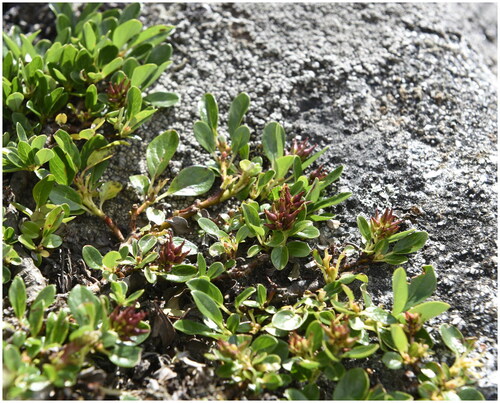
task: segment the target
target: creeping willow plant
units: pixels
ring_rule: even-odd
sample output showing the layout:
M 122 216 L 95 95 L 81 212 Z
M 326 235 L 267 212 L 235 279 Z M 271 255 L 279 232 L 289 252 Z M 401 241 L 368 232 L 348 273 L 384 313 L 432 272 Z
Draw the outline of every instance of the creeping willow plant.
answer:
M 438 284 L 433 266 L 424 266 L 421 274 L 408 281 L 405 269 L 399 266 L 392 274 L 392 307 L 377 306 L 368 291 L 369 279 L 361 270 L 375 264 L 401 265 L 425 245 L 428 233 L 406 228 L 390 208 L 367 219 L 361 215 L 356 218 L 363 244 L 338 243 L 320 252 L 315 240 L 320 236 L 319 224 L 336 216 L 329 210 L 352 195 L 348 192 L 333 193 L 330 188 L 341 176 L 342 165 L 328 173 L 323 166 L 312 167 L 328 148 L 315 152 L 316 144 L 294 138 L 288 147 L 283 125 L 270 121 L 252 141 L 252 130 L 244 122 L 251 98 L 242 92 L 230 104 L 225 128 L 219 125 L 219 107 L 213 95 L 205 93 L 198 105 L 200 120 L 194 123 L 194 137 L 212 159 L 206 166 L 186 166 L 174 177 L 167 170 L 181 139 L 175 130 L 162 131 L 147 145 L 145 159 L 147 172 L 128 178 L 140 201 L 129 207 L 130 219 L 128 233 L 107 214 L 103 204 L 117 196 L 125 184 L 103 180 L 105 171 L 118 148 L 128 145 L 141 125 L 152 117 L 157 108 L 175 105 L 178 95 L 160 92 L 144 93 L 171 63 L 172 47 L 164 42 L 174 27 L 162 24 L 144 29 L 139 19 L 140 4 L 129 4 L 121 11 L 114 9 L 98 12 L 98 4 L 90 3 L 77 16 L 69 4 L 51 4 L 56 16 L 56 40 L 38 39 L 39 32 L 24 36 L 17 27 L 4 36 L 3 79 L 4 128 L 2 155 L 4 172 L 27 171 L 36 182 L 31 192 L 32 200 L 11 200 L 3 213 L 3 283 L 9 283 L 7 312 L 12 314 L 3 326 L 4 392 L 8 399 L 53 398 L 58 391 L 76 384 L 83 369 L 107 359 L 119 367 L 135 367 L 141 359 L 141 344 L 150 333 L 146 310 L 148 299 L 159 290 L 179 290 L 161 315 L 171 315 L 175 349 L 191 334 L 216 340 L 205 357 L 217 365 L 216 374 L 235 386 L 240 396 L 258 398 L 267 390 L 282 391 L 289 400 L 407 400 L 420 397 L 424 399 L 473 400 L 484 398 L 473 386 L 479 361 L 474 356 L 474 343 L 449 324 L 440 325 L 439 335 L 454 357 L 434 354 L 437 335 L 427 323 L 450 308 L 447 303 L 430 299 Z M 100 218 L 111 230 L 121 245 L 103 253 L 90 244 L 83 247 L 82 258 L 101 280 L 99 295 L 78 284 L 65 297 L 51 284 L 32 297 L 18 270 L 27 249 L 37 266 L 64 242 L 64 225 L 84 212 Z M 390 391 L 380 384 L 371 384 L 367 371 L 355 364 L 367 358 L 380 359 L 388 370 L 415 374 L 403 391 Z M 273 282 L 284 275 L 264 268 L 286 269 L 290 261 L 302 271 L 319 269 L 324 279 L 315 287 L 293 295 Z M 204 196 L 176 211 L 163 211 L 158 203 L 170 196 Z M 207 256 L 193 243 L 175 235 L 181 227 L 198 231 L 200 238 L 209 243 Z M 210 218 L 209 208 L 233 198 L 240 202 L 231 210 Z M 19 226 L 10 223 L 7 216 L 20 212 L 25 216 Z M 131 275 L 144 287 L 128 293 Z M 240 289 L 236 280 L 246 275 L 249 283 Z M 318 387 L 330 381 L 333 395 Z M 387 276 L 387 267 L 380 267 L 379 276 Z

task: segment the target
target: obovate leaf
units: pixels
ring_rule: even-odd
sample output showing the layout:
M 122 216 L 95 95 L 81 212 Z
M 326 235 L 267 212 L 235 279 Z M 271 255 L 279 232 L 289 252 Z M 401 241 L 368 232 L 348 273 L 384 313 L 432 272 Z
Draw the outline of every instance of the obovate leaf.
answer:
M 215 179 L 215 176 L 213 172 L 207 168 L 202 166 L 192 166 L 183 169 L 173 180 L 167 192 L 167 195 L 188 196 L 197 196 L 207 192 L 212 186 Z
M 429 266 L 423 266 L 424 273 L 412 279 L 409 285 L 408 290 L 408 299 L 403 311 L 407 310 L 423 301 L 432 295 L 436 288 L 437 281 L 434 270 L 432 266 L 428 265 Z
M 274 315 L 272 319 L 272 325 L 276 328 L 287 331 L 297 330 L 304 322 L 304 321 L 307 316 L 306 314 L 304 318 L 294 312 L 290 310 L 281 310 Z
M 215 137 L 214 133 L 207 123 L 203 121 L 199 121 L 194 124 L 194 135 L 199 144 L 207 151 L 212 154 L 216 149 Z
M 465 353 L 466 349 L 465 344 L 465 340 L 461 332 L 455 327 L 447 324 L 440 325 L 439 331 L 444 342 L 449 349 L 457 355 L 461 355 L 461 354 Z
M 214 301 L 210 296 L 198 290 L 193 290 L 191 293 L 198 309 L 201 313 L 209 319 L 213 321 L 221 330 L 224 329 L 224 326 L 222 314 L 216 303 Z
M 90 245 L 85 245 L 82 250 L 82 255 L 85 262 L 90 268 L 98 270 L 102 269 L 103 264 L 102 260 L 102 256 L 100 252 L 94 247 Z
M 393 300 L 394 298 L 392 313 L 394 315 L 396 315 L 403 311 L 407 301 L 408 295 L 408 284 L 406 281 L 406 271 L 402 268 L 397 268 L 394 273 L 392 278 Z
M 192 291 L 196 290 L 204 293 L 211 297 L 213 301 L 215 301 L 219 306 L 223 306 L 223 296 L 220 290 L 213 284 L 211 282 L 201 278 L 189 280 L 186 284 Z
M 218 106 L 216 101 L 213 95 L 208 93 L 201 98 L 198 105 L 198 109 L 200 116 L 201 120 L 205 122 L 214 132 L 217 128 L 218 124 Z
M 108 181 L 101 185 L 99 189 L 100 208 L 101 210 L 104 202 L 113 198 L 117 196 L 118 193 L 122 190 L 123 186 L 121 183 L 114 181 Z
M 357 218 L 357 225 L 360 232 L 364 239 L 368 242 L 371 240 L 371 233 L 369 225 L 367 221 L 363 216 L 359 215 Z
M 183 332 L 189 335 L 200 335 L 217 339 L 218 339 L 222 336 L 220 334 L 216 333 L 206 325 L 186 319 L 182 319 L 175 322 L 173 326 L 175 329 Z
M 179 136 L 175 130 L 169 130 L 161 134 L 151 141 L 147 148 L 146 155 L 146 160 L 151 179 L 153 180 L 164 172 L 170 160 L 174 154 L 178 146 L 179 140 Z
M 83 212 L 82 200 L 79 194 L 75 190 L 68 186 L 56 184 L 52 190 L 49 195 L 50 200 L 55 204 L 59 204 L 60 205 L 65 203 L 69 206 L 71 214 L 82 214 Z
M 167 108 L 175 105 L 179 102 L 180 98 L 178 94 L 174 93 L 166 92 L 157 92 L 147 95 L 143 100 L 151 105 L 159 108 L 160 107 Z
M 26 292 L 26 288 L 24 282 L 20 276 L 16 276 L 12 282 L 8 292 L 9 301 L 12 307 L 13 307 L 14 313 L 20 321 L 24 316 L 25 311 L 26 307 L 26 298 L 27 300 Z
M 263 133 L 262 141 L 264 153 L 274 167 L 274 161 L 278 158 L 284 156 L 285 133 L 283 127 L 279 123 L 275 122 L 271 122 L 265 126 Z
M 387 368 L 394 370 L 400 369 L 402 367 L 403 361 L 401 355 L 395 352 L 389 351 L 384 354 L 382 358 L 382 362 L 386 365 Z
M 123 343 L 117 343 L 115 347 L 112 352 L 109 356 L 110 361 L 116 365 L 122 367 L 130 368 L 134 367 L 139 363 L 141 355 L 142 350 L 140 347 L 128 345 Z
M 333 395 L 333 400 L 364 400 L 368 393 L 370 384 L 367 373 L 361 368 L 354 368 L 347 371 L 342 377 L 336 386 Z
M 287 246 L 280 246 L 273 248 L 273 249 L 271 253 L 271 260 L 274 266 L 277 270 L 281 270 L 285 268 L 288 262 L 289 258 L 289 254 Z
M 446 311 L 450 308 L 449 304 L 439 301 L 428 301 L 430 302 L 425 302 L 416 306 L 409 310 L 410 313 L 417 313 L 421 315 L 421 320 L 425 322 L 430 319 L 437 316 Z
M 249 106 L 250 100 L 249 96 L 245 93 L 241 93 L 232 101 L 229 112 L 228 125 L 229 134 L 233 142 L 233 136 L 240 125 L 244 115 L 247 111 Z
M 140 33 L 142 28 L 142 24 L 138 19 L 133 19 L 127 21 L 120 25 L 114 30 L 112 38 L 113 43 L 120 49 L 130 39 L 134 36 Z
M 232 137 L 232 141 L 231 145 L 232 153 L 235 154 L 241 149 L 247 145 L 250 139 L 250 129 L 245 125 L 237 128 L 234 133 Z
M 417 231 L 419 232 L 414 232 L 406 237 L 398 241 L 394 246 L 392 252 L 399 254 L 408 254 L 413 253 L 417 251 L 423 247 L 426 242 L 428 238 L 428 233 L 421 231 Z

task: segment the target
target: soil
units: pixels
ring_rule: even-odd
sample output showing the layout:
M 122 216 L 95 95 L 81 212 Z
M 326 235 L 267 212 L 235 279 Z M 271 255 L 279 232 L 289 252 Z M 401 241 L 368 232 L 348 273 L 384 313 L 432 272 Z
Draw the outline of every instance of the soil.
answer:
M 356 215 L 371 216 L 377 208 L 393 207 L 407 225 L 429 232 L 430 238 L 423 250 L 412 256 L 405 268 L 411 276 L 420 274 L 422 265 L 433 264 L 439 280 L 434 298 L 451 304 L 451 309 L 431 323 L 436 329 L 442 322 L 456 325 L 466 337 L 476 337 L 483 351 L 479 388 L 488 400 L 497 400 L 497 275 L 497 12 L 495 4 L 357 4 L 341 3 L 317 4 L 209 4 L 145 3 L 141 18 L 147 26 L 162 23 L 177 26 L 170 40 L 174 48 L 173 66 L 152 89 L 180 93 L 181 104 L 161 111 L 138 134 L 145 140 L 120 149 L 107 170 L 109 178 L 126 184 L 130 175 L 145 173 L 145 149 L 151 138 L 168 129 L 178 130 L 182 141 L 166 175 L 176 174 L 182 167 L 207 162 L 209 158 L 195 141 L 191 127 L 197 119 L 197 101 L 207 91 L 217 98 L 224 128 L 229 103 L 239 92 L 246 91 L 252 100 L 245 122 L 252 130 L 256 147 L 265 124 L 274 120 L 283 124 L 288 138 L 306 138 L 322 147 L 331 146 L 321 160 L 327 172 L 342 164 L 345 169 L 336 191 L 352 191 L 353 196 L 333 210 L 341 226 L 322 225 L 319 245 L 360 241 L 356 226 Z M 89 379 L 115 390 L 126 391 L 141 399 L 253 399 L 214 376 L 213 366 L 202 357 L 211 345 L 204 339 L 175 333 L 160 311 L 180 290 L 162 282 L 147 289 L 151 320 L 157 335 L 145 342 L 142 362 L 135 369 L 121 369 L 96 359 L 95 366 L 81 374 L 80 385 L 55 397 L 70 399 L 80 396 L 88 399 L 113 398 L 113 393 L 86 391 Z M 92 244 L 104 253 L 119 245 L 95 218 L 82 215 L 65 227 L 64 246 L 43 263 L 34 285 L 47 282 L 56 284 L 61 295 L 78 283 L 100 288 L 99 274 L 88 270 L 80 256 L 83 245 Z M 274 272 L 265 264 L 246 277 L 218 283 L 224 293 L 233 295 L 252 283 L 277 284 L 282 298 L 293 298 L 294 292 L 317 286 L 320 275 L 303 261 L 296 262 L 301 276 L 290 279 L 292 264 L 282 272 Z M 41 30 L 49 38 L 54 20 L 46 5 L 37 4 L 37 12 L 28 4 L 4 5 L 4 31 L 12 24 L 20 24 L 23 31 Z M 368 289 L 377 304 L 390 305 L 392 266 L 370 267 Z M 129 184 L 118 198 L 107 203 L 108 214 L 126 231 L 130 206 L 139 200 Z M 393 375 L 371 362 L 366 364 L 389 391 L 401 386 Z M 22 197 L 22 180 L 29 184 L 32 178 L 16 175 L 4 175 L 4 188 L 9 184 L 16 198 Z M 175 197 L 160 206 L 168 211 L 189 205 L 193 201 Z M 280 390 L 256 398 L 267 400 L 282 398 Z M 325 397 L 331 396 L 332 385 L 324 384 Z M 20 269 L 34 266 L 28 257 Z M 131 279 L 136 289 L 147 285 Z M 184 294 L 181 300 L 186 305 L 190 299 Z M 212 217 L 222 210 L 210 210 Z

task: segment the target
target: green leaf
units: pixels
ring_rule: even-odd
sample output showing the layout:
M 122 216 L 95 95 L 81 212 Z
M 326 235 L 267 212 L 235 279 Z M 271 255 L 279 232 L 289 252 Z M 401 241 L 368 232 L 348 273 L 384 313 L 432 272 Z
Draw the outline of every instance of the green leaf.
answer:
M 157 239 L 155 236 L 151 235 L 145 235 L 140 239 L 138 244 L 141 251 L 143 255 L 150 251 L 156 244 L 157 243 Z
M 172 269 L 170 273 L 163 275 L 166 280 L 176 282 L 185 282 L 193 278 L 197 275 L 198 271 L 196 267 L 191 265 L 175 265 Z
M 88 320 L 91 319 L 100 318 L 102 313 L 102 309 L 101 304 L 99 300 L 87 287 L 81 285 L 77 285 L 70 291 L 67 302 L 71 312 L 75 318 L 80 327 L 85 326 L 89 324 Z M 93 305 L 95 309 L 95 318 L 89 318 L 86 312 L 82 311 L 81 307 L 87 305 Z
M 118 21 L 120 24 L 125 22 L 126 21 L 136 18 L 140 15 L 141 5 L 140 3 L 131 3 L 126 6 L 121 13 L 119 18 Z
M 443 341 L 448 348 L 457 355 L 461 355 L 465 353 L 467 349 L 466 350 L 465 344 L 465 340 L 461 332 L 455 327 L 451 325 L 447 324 L 440 325 L 439 331 L 443 340 Z
M 278 344 L 278 340 L 273 336 L 264 334 L 259 336 L 251 343 L 250 348 L 256 353 L 271 353 L 276 348 Z
M 464 387 L 457 392 L 457 393 L 461 400 L 464 401 L 485 400 L 483 394 L 474 388 L 470 387 Z
M 48 234 L 44 235 L 41 243 L 44 247 L 53 249 L 57 248 L 62 245 L 63 241 L 61 237 L 55 234 Z
M 323 209 L 338 204 L 342 202 L 351 196 L 353 194 L 350 192 L 344 192 L 336 195 L 332 197 L 322 200 L 321 200 L 316 203 L 309 205 L 307 209 L 309 214 L 320 209 Z
M 121 183 L 114 181 L 109 181 L 102 184 L 99 189 L 99 196 L 100 202 L 99 206 L 101 210 L 103 205 L 104 202 L 113 198 L 117 196 L 118 193 L 122 190 L 123 186 Z
M 199 335 L 216 338 L 220 338 L 220 335 L 216 333 L 210 328 L 204 324 L 185 319 L 182 319 L 175 322 L 173 326 L 175 329 L 180 331 L 189 335 Z
M 274 315 L 272 319 L 272 325 L 276 328 L 287 331 L 297 330 L 304 322 L 307 316 L 306 314 L 304 318 L 297 314 L 291 310 L 284 309 L 286 310 L 281 310 Z
M 370 383 L 367 373 L 361 368 L 354 368 L 347 371 L 342 377 L 336 386 L 333 395 L 333 400 L 364 400 L 368 394 Z
M 78 193 L 73 189 L 68 186 L 56 184 L 51 191 L 49 195 L 50 200 L 55 204 L 61 205 L 62 204 L 68 204 L 71 214 L 80 214 L 83 212 L 82 208 L 82 200 Z
M 52 149 L 55 154 L 49 161 L 49 171 L 53 174 L 55 179 L 58 184 L 65 185 L 71 185 L 75 176 L 76 172 L 73 161 L 72 162 L 71 157 L 58 147 Z
M 50 149 L 45 149 L 45 148 L 37 151 L 35 155 L 35 161 L 36 165 L 40 166 L 51 160 L 54 156 L 54 152 Z
M 382 361 L 386 366 L 388 368 L 392 370 L 396 370 L 401 368 L 403 364 L 403 361 L 401 355 L 395 352 L 390 351 L 383 354 Z
M 213 221 L 207 218 L 201 217 L 198 221 L 198 225 L 208 234 L 216 237 L 219 238 L 222 232 Z
M 424 273 L 412 279 L 409 285 L 408 290 L 408 297 L 407 302 L 403 310 L 405 311 L 418 304 L 422 302 L 433 294 L 434 290 L 435 292 L 437 282 L 434 270 L 432 266 L 428 265 L 429 266 L 423 266 Z
M 263 133 L 262 142 L 264 153 L 274 167 L 274 161 L 278 158 L 284 156 L 285 133 L 283 127 L 279 123 L 275 122 L 271 122 L 265 126 Z
M 365 345 L 357 346 L 342 355 L 343 358 L 361 359 L 364 358 L 371 356 L 373 354 L 378 350 L 379 346 L 378 344 L 368 344 L 370 345 Z
M 26 308 L 26 298 L 27 300 L 26 292 L 26 288 L 24 282 L 20 276 L 16 276 L 12 282 L 8 292 L 9 301 L 14 311 L 15 316 L 21 321 L 24 315 Z
M 165 108 L 173 106 L 179 103 L 180 99 L 179 95 L 175 93 L 165 92 L 157 92 L 147 95 L 143 100 L 151 105 L 159 108 L 161 107 Z
M 216 101 L 212 94 L 208 93 L 203 95 L 198 105 L 198 109 L 200 116 L 201 120 L 207 124 L 214 132 L 217 128 L 218 124 L 218 106 Z
M 20 370 L 23 366 L 21 355 L 18 348 L 11 344 L 7 344 L 3 349 L 3 362 L 5 366 L 11 371 L 15 373 Z
M 233 142 L 234 142 L 233 136 L 240 125 L 244 115 L 247 111 L 249 106 L 250 100 L 249 96 L 245 93 L 240 93 L 232 102 L 230 107 L 228 121 L 228 128 L 230 136 Z
M 216 145 L 214 132 L 212 130 L 208 125 L 208 124 L 203 121 L 199 121 L 194 124 L 194 135 L 199 144 L 207 151 L 212 154 L 216 149 Z
M 407 255 L 401 255 L 389 253 L 383 257 L 382 261 L 393 265 L 398 265 L 406 263 L 408 260 L 406 256 Z
M 124 61 L 122 57 L 117 57 L 111 61 L 104 66 L 101 72 L 101 76 L 100 79 L 102 79 L 106 77 L 110 74 L 119 69 L 124 63 Z
M 220 290 L 213 284 L 209 281 L 199 278 L 195 278 L 197 279 L 192 279 L 187 282 L 186 283 L 190 290 L 194 291 L 195 290 L 202 292 L 206 294 L 214 301 L 220 306 L 222 306 L 224 302 L 223 296 Z
M 109 44 L 99 49 L 97 55 L 97 67 L 102 68 L 114 60 L 117 56 L 119 52 L 119 50 L 115 45 Z
M 417 232 L 414 232 L 408 236 L 398 241 L 394 246 L 392 250 L 393 253 L 402 254 L 408 254 L 413 253 L 417 251 L 423 247 L 426 242 L 428 238 L 428 234 L 426 232 L 421 231 Z
M 45 305 L 43 299 L 38 301 L 34 302 L 31 306 L 28 318 L 31 336 L 36 337 L 40 331 L 43 324 L 44 313 L 45 309 Z
M 126 110 L 126 115 L 127 121 L 131 119 L 141 111 L 142 107 L 142 99 L 141 90 L 135 86 L 131 86 L 127 93 L 126 102 L 127 107 Z
M 143 175 L 136 175 L 128 177 L 132 186 L 139 194 L 143 196 L 147 194 L 149 189 L 150 184 L 149 179 L 147 176 Z
M 159 67 L 155 64 L 149 63 L 151 64 L 147 64 L 141 65 L 135 68 L 132 74 L 131 81 L 131 85 L 137 87 L 142 88 L 143 85 L 149 78 Z
M 146 160 L 151 179 L 153 180 L 164 172 L 170 160 L 174 154 L 178 146 L 179 140 L 179 136 L 175 130 L 170 130 L 164 132 L 152 140 L 150 144 L 148 145 L 146 153 Z
M 167 192 L 168 195 L 187 196 L 197 196 L 207 192 L 212 186 L 215 179 L 214 173 L 208 168 L 201 166 L 192 166 L 183 169 L 173 180 Z
M 281 270 L 285 268 L 288 262 L 289 258 L 289 254 L 287 246 L 274 247 L 271 253 L 271 260 L 274 266 L 277 270 Z
M 211 279 L 215 279 L 216 278 L 223 273 L 226 269 L 222 263 L 220 262 L 215 262 L 210 265 L 210 266 L 207 271 L 206 275 Z
M 273 164 L 273 168 L 276 170 L 275 179 L 280 179 L 284 178 L 292 165 L 294 161 L 298 157 L 294 155 L 288 155 L 286 156 L 277 157 Z
M 303 170 L 307 168 L 308 167 L 322 155 L 329 149 L 329 146 L 328 146 L 326 147 L 325 147 L 321 150 L 320 151 L 315 153 L 301 164 L 301 169 Z
M 312 239 L 319 237 L 320 233 L 318 229 L 311 223 L 311 224 L 306 226 L 294 235 L 301 238 Z
M 242 207 L 243 212 L 245 220 L 247 224 L 250 224 L 256 227 L 260 227 L 261 225 L 261 221 L 258 214 L 257 210 L 251 205 L 247 203 L 243 203 L 241 207 Z
M 235 298 L 234 303 L 235 308 L 237 308 L 254 293 L 255 293 L 256 289 L 255 287 L 248 287 L 243 291 Z
M 113 269 L 117 267 L 118 265 L 118 261 L 122 260 L 121 254 L 117 251 L 111 251 L 107 253 L 103 256 L 102 262 L 103 266 L 109 269 Z
M 128 345 L 129 344 L 120 343 L 115 346 L 112 352 L 109 356 L 109 360 L 114 364 L 121 367 L 132 368 L 136 366 L 139 362 L 141 357 L 141 353 L 142 349 L 140 347 Z
M 95 47 L 96 43 L 96 36 L 91 24 L 88 20 L 83 26 L 83 41 L 85 46 L 89 51 L 93 51 Z
M 292 241 L 287 243 L 287 248 L 290 255 L 290 256 L 295 257 L 304 257 L 308 256 L 311 252 L 311 249 L 307 243 L 299 241 Z
M 421 320 L 425 322 L 426 321 L 441 314 L 449 309 L 450 305 L 446 303 L 439 301 L 431 301 L 429 302 L 425 302 L 416 306 L 409 310 L 410 313 L 417 313 L 421 315 Z
M 146 215 L 149 221 L 153 222 L 157 225 L 161 225 L 166 219 L 166 215 L 164 211 L 151 207 L 150 207 L 146 209 Z
M 370 229 L 370 227 L 367 221 L 363 216 L 359 215 L 357 218 L 357 225 L 360 232 L 363 238 L 368 242 L 370 241 L 372 237 Z
M 140 33 L 142 28 L 142 24 L 138 19 L 133 19 L 125 22 L 121 24 L 114 30 L 112 38 L 113 43 L 120 49 L 134 36 Z
M 272 231 L 272 236 L 270 240 L 266 242 L 266 245 L 271 247 L 275 247 L 282 246 L 281 244 L 282 244 L 285 238 L 283 232 L 279 231 Z
M 408 295 L 408 284 L 406 281 L 406 273 L 403 268 L 399 268 L 394 271 L 392 279 L 393 300 L 394 298 L 392 313 L 394 315 L 396 315 L 403 311 L 407 301 Z
M 6 106 L 14 112 L 20 112 L 21 110 L 21 106 L 24 100 L 24 95 L 18 92 L 14 92 L 8 96 L 5 102 Z
M 101 253 L 94 247 L 90 245 L 85 245 L 82 250 L 82 255 L 85 262 L 90 268 L 98 270 L 101 270 L 103 265 Z
M 221 312 L 217 305 L 211 297 L 203 292 L 196 290 L 190 292 L 191 293 L 198 309 L 201 313 L 216 324 L 221 330 L 224 329 L 223 317 Z
M 252 257 L 258 254 L 262 249 L 260 246 L 261 245 L 253 245 L 248 249 L 247 253 L 247 257 Z
M 49 197 L 50 192 L 51 192 L 55 182 L 53 175 L 49 175 L 41 180 L 34 186 L 32 194 L 33 194 L 33 199 L 35 200 L 37 208 L 38 208 L 46 203 Z
M 409 345 L 407 337 L 402 327 L 398 324 L 392 324 L 391 327 L 391 333 L 392 339 L 396 348 L 400 354 L 409 352 L 408 351 Z
M 237 128 L 233 134 L 231 138 L 232 139 L 231 148 L 233 154 L 235 154 L 242 148 L 247 145 L 250 139 L 250 129 L 245 125 Z

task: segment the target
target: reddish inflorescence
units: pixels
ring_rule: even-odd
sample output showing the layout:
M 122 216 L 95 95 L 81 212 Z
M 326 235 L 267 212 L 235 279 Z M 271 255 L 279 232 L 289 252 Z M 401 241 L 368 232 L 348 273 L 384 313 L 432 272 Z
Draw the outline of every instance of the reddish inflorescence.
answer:
M 266 223 L 265 225 L 272 230 L 280 230 L 284 231 L 290 229 L 293 225 L 297 216 L 307 201 L 301 199 L 305 192 L 303 191 L 294 196 L 291 195 L 289 188 L 285 183 L 281 191 L 280 198 L 275 201 L 271 207 L 271 211 L 267 210 L 264 210 L 265 215 L 271 223 Z
M 316 146 L 316 144 L 309 145 L 309 143 L 308 139 L 299 142 L 295 139 L 294 138 L 292 147 L 287 153 L 287 155 L 295 155 L 299 156 L 302 161 L 306 160 L 311 154 Z
M 160 248 L 158 259 L 158 263 L 160 268 L 166 271 L 170 270 L 173 265 L 182 263 L 187 255 L 189 254 L 189 250 L 182 252 L 182 249 L 185 243 L 185 240 L 178 246 L 174 245 L 172 232 L 169 230 L 167 233 L 166 241 Z
M 130 87 L 130 80 L 124 79 L 119 83 L 109 83 L 107 90 L 106 88 L 106 93 L 108 98 L 108 102 L 113 105 L 119 107 L 123 106 L 125 103 L 127 93 Z
M 375 216 L 370 219 L 370 225 L 372 233 L 375 239 L 384 239 L 398 232 L 401 224 L 403 220 L 398 220 L 394 214 L 392 209 L 387 208 L 381 216 L 377 209 Z
M 317 177 L 319 181 L 320 181 L 326 178 L 328 174 L 327 173 L 323 167 L 324 167 L 324 164 L 322 164 L 315 170 L 309 174 L 309 183 L 311 183 L 312 184 Z
M 137 312 L 135 308 L 131 306 L 127 307 L 122 310 L 118 305 L 110 315 L 111 328 L 117 332 L 121 340 L 129 341 L 131 336 L 135 336 L 149 332 L 147 329 L 142 329 L 138 327 L 139 323 L 143 320 L 146 315 L 146 312 Z

